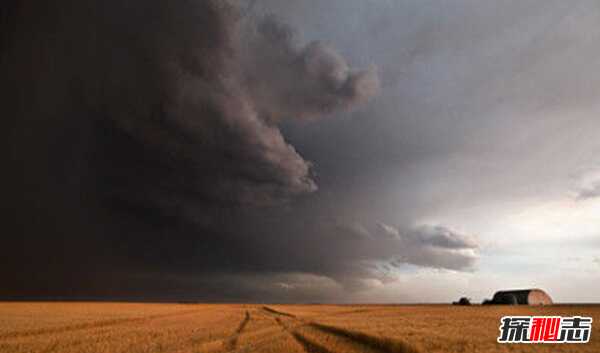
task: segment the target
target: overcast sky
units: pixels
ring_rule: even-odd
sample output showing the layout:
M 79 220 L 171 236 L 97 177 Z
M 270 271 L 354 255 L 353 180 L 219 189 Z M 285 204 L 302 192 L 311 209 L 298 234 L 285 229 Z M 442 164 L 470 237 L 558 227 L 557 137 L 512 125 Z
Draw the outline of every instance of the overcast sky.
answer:
M 9 174 L 4 182 L 8 220 L 1 251 L 8 264 L 0 272 L 7 280 L 0 293 L 7 296 L 116 296 L 213 300 L 372 302 L 449 302 L 463 295 L 481 301 L 500 289 L 538 287 L 547 290 L 556 302 L 591 302 L 600 300 L 600 72 L 596 67 L 600 51 L 600 5 L 597 1 L 363 0 L 241 1 L 223 6 L 211 1 L 186 1 L 168 6 L 157 1 L 63 2 L 63 4 L 12 8 L 16 21 L 4 21 L 2 73 L 12 78 L 1 84 L 6 99 Z

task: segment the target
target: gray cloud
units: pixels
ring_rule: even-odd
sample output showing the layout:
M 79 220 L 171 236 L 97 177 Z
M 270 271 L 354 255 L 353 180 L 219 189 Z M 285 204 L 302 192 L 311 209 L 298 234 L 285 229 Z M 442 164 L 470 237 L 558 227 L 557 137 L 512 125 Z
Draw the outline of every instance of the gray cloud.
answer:
M 201 4 L 188 3 L 163 9 L 163 5 L 151 3 L 139 5 L 157 16 L 151 24 L 133 30 L 132 38 L 141 38 L 142 45 L 130 42 L 121 43 L 128 51 L 111 51 L 113 63 L 107 74 L 109 97 L 103 97 L 113 127 L 167 161 L 144 163 L 150 175 L 158 174 L 153 169 L 160 169 L 159 179 L 140 183 L 155 190 L 138 190 L 145 197 L 154 197 L 161 208 L 172 202 L 166 194 L 180 193 L 183 199 L 192 193 L 203 203 L 207 198 L 218 204 L 267 205 L 303 193 L 315 191 L 317 187 L 310 174 L 310 163 L 303 159 L 285 140 L 276 124 L 278 120 L 321 116 L 341 108 L 348 109 L 372 96 L 376 91 L 377 75 L 370 71 L 351 72 L 344 59 L 332 49 L 317 42 L 295 49 L 290 29 L 271 18 L 242 22 L 233 6 L 209 1 Z M 126 193 L 132 193 L 131 185 L 140 184 L 128 178 L 140 176 L 134 170 L 122 171 L 110 187 L 126 182 Z M 137 69 L 128 66 L 145 57 L 156 59 L 147 68 Z M 125 23 L 131 15 L 126 8 L 119 15 Z M 174 176 L 164 172 L 163 162 L 175 171 Z M 122 24 L 117 21 L 115 30 L 132 30 L 118 27 Z M 207 38 L 205 32 L 208 27 L 213 34 Z M 139 82 L 142 74 L 148 82 Z M 127 199 L 131 195 L 115 195 Z M 144 69 L 150 72 L 135 72 Z
M 474 237 L 467 235 L 458 233 L 443 226 L 423 225 L 404 231 L 392 226 L 387 225 L 383 223 L 378 223 L 378 233 L 389 239 L 394 239 L 399 243 L 398 252 L 390 262 L 391 265 L 398 266 L 402 264 L 410 264 L 427 267 L 457 270 L 473 270 L 475 264 L 479 257 L 479 246 L 477 241 Z
M 367 228 L 358 222 L 354 221 L 355 222 L 339 222 L 336 226 L 337 230 L 339 231 L 342 236 L 348 236 L 352 238 L 356 238 L 359 239 L 364 238 L 369 239 L 373 237 Z
M 244 58 L 244 81 L 257 107 L 260 116 L 269 121 L 276 121 L 286 118 L 310 119 L 340 110 L 346 110 L 359 103 L 363 103 L 376 94 L 379 88 L 379 81 L 375 67 L 362 71 L 350 69 L 345 59 L 330 46 L 321 41 L 314 41 L 305 46 L 295 45 L 293 30 L 273 16 L 268 16 L 255 28 L 248 29 L 244 38 L 245 45 L 250 47 Z M 267 74 L 269 79 L 265 80 Z
M 473 237 L 466 235 L 460 234 L 443 226 L 421 226 L 406 235 L 406 239 L 409 241 L 440 248 L 453 249 L 477 249 L 478 245 Z
M 293 298 L 348 298 L 347 290 L 384 285 L 394 274 L 416 266 L 464 271 L 476 268 L 507 270 L 488 258 L 494 250 L 480 256 L 478 244 L 513 241 L 497 220 L 523 201 L 547 199 L 571 190 L 572 172 L 597 163 L 599 135 L 597 97 L 600 71 L 596 70 L 600 32 L 597 0 L 511 0 L 500 2 L 422 0 L 240 1 L 241 7 L 222 1 L 54 1 L 25 2 L 9 0 L 3 7 L 0 24 L 0 88 L 3 99 L 1 137 L 7 144 L 1 185 L 7 221 L 0 253 L 3 260 L 1 293 L 36 293 L 72 287 L 70 295 L 104 293 L 108 295 L 190 293 L 202 298 Z M 442 226 L 412 227 L 430 220 L 453 225 L 477 234 L 477 240 Z M 591 187 L 584 196 L 596 195 Z
M 577 192 L 576 199 L 581 201 L 584 200 L 592 199 L 596 198 L 600 196 L 600 182 L 597 181 L 587 186 L 583 188 L 582 188 Z
M 459 271 L 474 271 L 479 259 L 479 244 L 475 237 L 459 233 L 442 226 L 423 225 L 411 228 L 403 229 L 378 222 L 373 226 L 355 221 L 350 221 L 344 224 L 338 222 L 329 229 L 326 224 L 316 226 L 314 239 L 326 250 L 315 253 L 309 262 L 318 265 L 323 273 L 338 281 L 351 290 L 361 290 L 372 281 L 389 281 L 398 275 L 395 271 L 409 265 L 438 269 L 445 269 Z M 326 256 L 329 251 L 331 257 Z
M 399 239 L 401 239 L 401 236 L 399 230 L 393 227 L 381 222 L 377 222 L 377 230 L 379 234 L 383 234 L 385 236 L 394 239 L 394 238 Z

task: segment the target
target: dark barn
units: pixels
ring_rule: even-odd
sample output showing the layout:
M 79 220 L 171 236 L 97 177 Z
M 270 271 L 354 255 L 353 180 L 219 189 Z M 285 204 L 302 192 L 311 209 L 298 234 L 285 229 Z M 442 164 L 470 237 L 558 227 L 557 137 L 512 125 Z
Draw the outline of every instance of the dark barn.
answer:
M 553 304 L 551 297 L 544 291 L 540 289 L 526 289 L 524 290 L 511 290 L 499 291 L 495 293 L 491 301 L 489 300 L 485 301 L 484 304 L 496 304 L 519 305 L 549 305 Z

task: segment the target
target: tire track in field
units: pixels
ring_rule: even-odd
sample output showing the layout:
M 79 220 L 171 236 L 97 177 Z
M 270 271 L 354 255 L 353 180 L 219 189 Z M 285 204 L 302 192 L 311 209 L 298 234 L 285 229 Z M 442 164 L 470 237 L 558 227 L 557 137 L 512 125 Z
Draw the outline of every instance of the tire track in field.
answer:
M 302 345 L 303 349 L 308 353 L 333 353 L 332 351 L 321 345 L 309 340 L 307 338 L 296 331 L 292 332 L 291 333 L 291 334 L 298 343 Z
M 268 346 L 273 344 L 274 341 L 281 339 L 287 336 L 288 332 L 282 329 L 279 333 L 271 333 L 254 340 L 251 342 L 244 345 L 239 345 L 232 349 L 224 347 L 224 352 L 231 353 L 247 353 L 260 351 Z M 274 313 L 273 313 L 268 310 L 264 310 L 264 308 L 257 308 L 252 311 L 254 315 L 262 316 L 272 321 L 275 317 Z M 275 325 L 275 327 L 279 327 L 281 325 Z
M 152 315 L 143 317 L 125 318 L 99 321 L 70 325 L 59 327 L 37 329 L 29 331 L 19 331 L 0 334 L 0 340 L 4 340 L 27 337 L 52 334 L 91 329 L 108 327 L 130 323 L 145 322 L 157 319 L 180 316 L 197 313 L 205 309 L 200 309 L 198 310 L 190 310 L 173 313 Z
M 336 353 L 327 348 L 307 338 L 296 330 L 299 327 L 306 326 L 311 324 L 293 314 L 274 309 L 267 306 L 264 306 L 256 313 L 270 319 L 274 320 L 277 326 L 281 328 L 280 333 L 274 333 L 257 341 L 253 342 L 251 346 L 244 346 L 235 348 L 225 352 L 232 353 L 243 353 L 256 352 L 273 344 L 273 341 L 280 339 L 286 336 L 290 336 L 295 342 L 297 342 L 302 350 L 308 353 Z
M 267 306 L 263 306 L 263 310 L 271 314 L 272 314 L 289 317 L 294 318 L 298 318 L 293 314 L 284 312 L 276 310 Z
M 360 345 L 382 353 L 421 353 L 421 350 L 404 341 L 385 337 L 374 336 L 363 332 L 346 329 L 334 326 L 325 325 L 312 322 L 309 326 L 322 332 L 327 334 L 331 334 L 348 340 Z
M 266 311 L 278 315 L 288 317 L 299 323 L 294 326 L 292 330 L 278 317 L 275 318 L 276 322 L 286 331 L 289 333 L 302 345 L 306 352 L 313 353 L 332 353 L 332 351 L 323 346 L 308 339 L 297 331 L 298 328 L 307 326 L 317 330 L 324 334 L 336 336 L 349 342 L 357 346 L 367 348 L 373 351 L 384 353 L 422 353 L 421 350 L 404 341 L 385 337 L 375 336 L 361 332 L 312 322 L 305 322 L 292 314 L 283 312 L 267 307 L 262 307 Z
M 304 351 L 308 353 L 332 353 L 334 352 L 321 345 L 309 339 L 297 331 L 298 327 L 307 325 L 306 323 L 292 314 L 279 311 L 265 306 L 263 310 L 273 315 L 274 313 L 276 323 L 288 334 L 292 336 L 297 343 L 300 344 Z M 289 318 L 297 323 L 292 327 L 288 326 L 281 318 L 281 316 Z
M 245 317 L 243 318 L 235 332 L 229 337 L 225 343 L 224 341 L 225 349 L 226 351 L 230 351 L 235 350 L 239 336 L 243 331 L 250 320 L 251 319 L 250 315 L 248 311 L 245 312 Z

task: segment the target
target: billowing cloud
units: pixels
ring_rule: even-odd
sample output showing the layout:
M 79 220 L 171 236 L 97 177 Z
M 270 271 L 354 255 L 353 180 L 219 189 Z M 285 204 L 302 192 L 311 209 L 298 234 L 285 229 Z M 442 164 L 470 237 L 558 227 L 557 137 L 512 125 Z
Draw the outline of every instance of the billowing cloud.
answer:
M 372 71 L 351 70 L 344 59 L 333 49 L 317 41 L 298 48 L 293 43 L 292 30 L 270 17 L 256 21 L 243 21 L 232 4 L 208 1 L 171 6 L 151 2 L 130 8 L 116 9 L 121 19 L 106 29 L 108 39 L 121 45 L 110 50 L 111 65 L 105 68 L 106 96 L 96 97 L 93 91 L 89 100 L 103 105 L 109 127 L 116 134 L 123 137 L 106 158 L 119 160 L 119 172 L 106 174 L 112 198 L 128 202 L 153 204 L 170 212 L 173 207 L 186 213 L 203 212 L 205 206 L 267 205 L 286 200 L 292 196 L 315 191 L 317 187 L 311 175 L 310 166 L 284 138 L 276 124 L 283 119 L 316 118 L 340 109 L 349 109 L 375 94 L 378 86 L 376 73 Z M 154 14 L 153 21 L 138 27 L 129 26 L 129 21 L 140 8 Z M 141 161 L 134 156 L 123 156 L 121 150 L 135 148 L 151 153 L 151 157 Z M 130 37 L 110 38 L 112 33 L 130 33 Z M 145 58 L 153 58 L 146 66 L 139 67 L 137 63 Z M 104 69 L 104 62 L 92 63 Z
M 427 225 L 418 227 L 411 232 L 408 233 L 405 238 L 407 241 L 440 248 L 451 249 L 477 249 L 478 246 L 474 238 L 470 236 L 458 233 L 443 226 L 432 226 Z
M 9 144 L 6 198 L 13 218 L 6 257 L 14 267 L 30 248 L 35 248 L 31 273 L 38 267 L 56 268 L 56 276 L 65 278 L 63 265 L 56 261 L 54 251 L 67 263 L 78 256 L 85 244 L 94 244 L 94 259 L 87 257 L 92 267 L 107 272 L 112 271 L 92 263 L 101 260 L 125 273 L 132 267 L 166 269 L 199 267 L 199 271 L 210 272 L 219 267 L 241 272 L 245 263 L 259 264 L 260 243 L 247 234 L 257 220 L 246 229 L 238 228 L 246 212 L 270 213 L 269 208 L 283 205 L 298 195 L 310 194 L 318 189 L 310 163 L 284 138 L 279 125 L 284 120 L 315 119 L 361 105 L 377 93 L 379 85 L 376 69 L 354 70 L 332 46 L 318 41 L 299 44 L 290 28 L 272 16 L 246 17 L 235 3 L 228 1 L 86 1 L 20 6 L 18 1 L 8 2 L 9 21 L 2 21 L 2 92 L 9 103 L 3 107 L 9 126 L 5 139 Z M 58 281 L 48 289 L 58 289 L 65 284 Z M 32 280 L 31 288 L 38 288 L 41 282 Z M 226 256 L 241 257 L 229 263 Z M 16 270 L 11 266 L 5 266 L 2 272 Z
M 0 24 L 0 67 L 3 127 L 0 136 L 8 147 L 2 149 L 3 234 L 0 246 L 1 295 L 119 296 L 157 298 L 166 295 L 218 300 L 345 300 L 351 290 L 369 288 L 374 302 L 386 291 L 390 296 L 434 290 L 438 301 L 448 289 L 427 285 L 450 272 L 489 296 L 491 285 L 475 279 L 492 275 L 495 283 L 524 287 L 560 253 L 559 258 L 592 256 L 596 245 L 597 177 L 576 187 L 580 202 L 562 200 L 582 171 L 597 165 L 599 136 L 597 95 L 600 79 L 597 63 L 599 31 L 596 2 L 547 0 L 491 2 L 456 0 L 450 7 L 441 2 L 337 0 L 327 1 L 233 0 L 131 1 L 101 0 L 4 1 Z M 414 288 L 396 277 L 436 273 Z
M 298 237 L 297 247 L 301 247 L 300 239 L 311 239 L 316 243 L 314 248 L 306 245 L 302 247 L 305 253 L 295 270 L 309 271 L 314 265 L 318 272 L 335 280 L 348 290 L 353 292 L 368 289 L 372 287 L 397 280 L 401 272 L 414 266 L 433 269 L 470 272 L 476 269 L 480 257 L 479 244 L 476 237 L 460 233 L 440 225 L 424 225 L 407 228 L 400 228 L 381 222 L 370 224 L 353 220 L 346 223 L 337 222 L 332 225 L 323 224 L 306 230 L 312 234 Z
M 399 243 L 398 252 L 389 263 L 394 266 L 398 267 L 404 264 L 411 264 L 425 267 L 440 268 L 455 270 L 472 270 L 479 257 L 479 246 L 475 237 L 469 235 L 461 234 L 446 227 L 439 225 L 434 226 L 428 225 L 422 225 L 403 231 L 397 228 L 383 223 L 378 223 L 378 229 L 379 233 L 388 238 L 393 239 Z
M 243 60 L 243 71 L 244 81 L 261 117 L 269 121 L 277 121 L 287 118 L 308 119 L 317 117 L 340 110 L 347 110 L 357 104 L 363 103 L 376 94 L 379 88 L 379 81 L 376 69 L 372 67 L 366 70 L 354 70 L 349 67 L 345 59 L 333 48 L 324 42 L 314 41 L 305 46 L 299 46 L 295 43 L 293 30 L 273 16 L 268 16 L 256 28 L 250 28 L 244 38 L 246 51 Z M 265 81 L 265 76 L 270 77 Z

